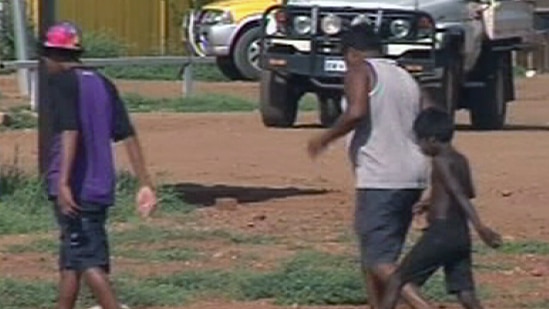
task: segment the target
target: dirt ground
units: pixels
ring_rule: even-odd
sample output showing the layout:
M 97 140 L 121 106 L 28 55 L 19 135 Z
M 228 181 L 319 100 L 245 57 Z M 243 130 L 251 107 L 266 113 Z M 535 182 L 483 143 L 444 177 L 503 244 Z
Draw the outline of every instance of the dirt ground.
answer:
M 218 211 L 215 207 L 204 207 L 198 211 L 199 224 L 209 227 L 220 227 L 252 234 L 274 235 L 294 244 L 312 243 L 323 251 L 348 250 L 340 247 L 336 240 L 343 231 L 350 231 L 353 203 L 353 185 L 342 142 L 333 146 L 317 162 L 311 162 L 305 152 L 306 140 L 320 131 L 308 125 L 316 123 L 316 115 L 312 113 L 302 114 L 297 128 L 284 130 L 263 128 L 258 113 L 226 114 L 158 114 L 134 115 L 145 149 L 148 163 L 154 172 L 162 174 L 164 180 L 179 184 L 196 204 L 211 206 L 216 197 L 233 197 L 238 199 L 240 206 L 237 211 Z M 498 132 L 475 132 L 468 129 L 468 117 L 463 111 L 459 115 L 460 129 L 456 139 L 457 147 L 469 156 L 474 172 L 478 194 L 477 203 L 481 215 L 510 241 L 535 240 L 549 242 L 549 208 L 547 208 L 549 179 L 549 75 L 518 81 L 518 101 L 510 105 L 508 129 Z M 499 256 L 493 263 L 510 264 L 510 270 L 477 273 L 477 281 L 496 290 L 495 294 L 487 302 L 487 308 L 543 308 L 522 306 L 518 303 L 532 303 L 549 299 L 549 258 L 537 255 Z M 10 160 L 17 150 L 20 162 L 34 168 L 36 160 L 36 134 L 32 132 L 13 132 L 0 135 L 0 153 L 3 160 Z M 181 84 L 173 82 L 119 82 L 123 92 L 136 92 L 153 96 L 175 96 L 179 94 Z M 257 85 L 242 83 L 220 84 L 200 84 L 195 88 L 198 93 L 212 92 L 243 96 L 252 99 L 257 97 Z M 5 257 L 0 270 L 15 276 L 23 276 L 36 261 L 45 257 L 36 256 Z M 221 309 L 252 308 L 273 308 L 267 303 L 214 303 L 195 304 L 189 308 L 217 308 Z M 121 152 L 117 158 L 120 164 L 127 166 L 126 155 Z M 1 92 L 7 93 L 8 82 L 0 80 Z M 115 266 L 124 269 L 131 269 L 132 265 L 121 262 Z M 274 257 L 285 254 L 283 250 L 268 253 Z M 240 250 L 228 246 L 219 250 Z M 264 216 L 264 220 L 255 220 L 259 215 Z

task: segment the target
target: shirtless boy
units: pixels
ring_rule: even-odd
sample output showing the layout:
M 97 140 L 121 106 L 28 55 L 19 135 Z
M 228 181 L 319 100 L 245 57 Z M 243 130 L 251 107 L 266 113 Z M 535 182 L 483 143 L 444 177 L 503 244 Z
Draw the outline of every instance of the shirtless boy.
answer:
M 412 282 L 421 286 L 440 266 L 444 268 L 445 279 L 448 293 L 455 294 L 463 307 L 469 309 L 483 309 L 476 295 L 472 271 L 471 244 L 471 238 L 468 224 L 470 221 L 482 240 L 490 247 L 495 248 L 501 246 L 501 237 L 482 222 L 470 200 L 475 197 L 468 160 L 451 145 L 454 127 L 448 114 L 436 108 L 428 108 L 420 113 L 414 124 L 414 130 L 421 148 L 426 155 L 432 158 L 432 195 L 428 213 L 429 226 L 421 238 L 411 251 L 403 260 L 400 266 L 392 275 L 387 286 L 382 302 L 381 309 L 390 309 L 394 308 L 398 300 L 401 288 L 407 283 Z M 432 308 L 428 305 L 425 309 Z

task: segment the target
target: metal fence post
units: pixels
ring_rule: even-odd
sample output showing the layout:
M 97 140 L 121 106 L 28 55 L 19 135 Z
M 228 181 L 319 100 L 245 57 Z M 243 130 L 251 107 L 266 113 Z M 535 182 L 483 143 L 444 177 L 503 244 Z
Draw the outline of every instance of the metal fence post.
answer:
M 29 59 L 27 39 L 26 22 L 26 18 L 25 1 L 21 0 L 12 0 L 12 8 L 14 31 L 15 43 L 17 58 L 20 61 L 24 61 Z M 30 88 L 29 85 L 29 70 L 25 68 L 17 70 L 19 87 L 19 91 L 21 95 L 28 96 Z
M 184 97 L 188 97 L 192 95 L 193 87 L 193 74 L 192 69 L 193 65 L 192 60 L 190 62 L 185 65 L 183 77 L 183 88 L 184 94 L 183 92 Z
M 37 76 L 38 86 L 38 131 L 38 144 L 39 154 L 38 158 L 39 170 L 40 175 L 44 175 L 46 171 L 48 163 L 48 148 L 52 137 L 52 133 L 50 129 L 50 119 L 49 110 L 47 104 L 47 77 L 46 66 L 44 60 L 40 58 L 38 65 L 38 72 Z M 39 23 L 39 41 L 44 37 L 48 28 L 55 22 L 56 12 L 56 0 L 40 0 L 38 8 L 40 20 Z

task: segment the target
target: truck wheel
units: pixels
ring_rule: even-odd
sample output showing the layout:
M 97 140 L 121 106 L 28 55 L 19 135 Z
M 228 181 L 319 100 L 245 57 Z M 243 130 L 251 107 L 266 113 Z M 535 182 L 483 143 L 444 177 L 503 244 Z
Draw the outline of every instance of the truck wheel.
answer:
M 233 50 L 233 54 L 234 64 L 244 79 L 251 80 L 259 80 L 261 70 L 259 66 L 260 54 L 260 47 L 261 27 L 253 27 L 241 35 L 238 39 Z
M 440 105 L 438 106 L 450 115 L 453 121 L 455 117 L 455 112 L 458 107 L 458 102 L 459 104 L 462 79 L 462 64 L 458 55 L 452 58 L 454 59 L 448 62 L 444 69 L 440 87 L 431 89 L 433 95 L 436 103 Z
M 455 58 L 445 69 L 443 80 L 443 99 L 444 107 L 451 117 L 453 121 L 455 117 L 455 112 L 458 107 L 460 96 L 462 80 L 462 63 L 459 59 Z
M 219 69 L 224 76 L 231 80 L 239 80 L 243 78 L 239 71 L 234 63 L 233 59 L 231 57 L 221 56 L 216 58 L 216 63 Z
M 318 99 L 319 103 L 319 114 L 320 122 L 323 127 L 330 127 L 334 124 L 341 114 L 342 110 L 341 111 L 340 101 L 341 99 L 339 95 L 335 95 L 317 94 Z
M 473 102 L 470 108 L 471 123 L 474 129 L 481 130 L 499 130 L 503 128 L 505 124 L 507 108 L 505 85 L 505 77 L 506 79 L 505 68 L 499 59 L 498 64 L 494 70 L 493 75 L 488 77 L 484 88 L 479 89 L 473 96 Z
M 301 90 L 291 86 L 288 77 L 281 76 L 271 71 L 262 71 L 260 81 L 260 112 L 264 126 L 271 127 L 285 128 L 293 126 L 296 119 L 299 100 L 303 94 Z

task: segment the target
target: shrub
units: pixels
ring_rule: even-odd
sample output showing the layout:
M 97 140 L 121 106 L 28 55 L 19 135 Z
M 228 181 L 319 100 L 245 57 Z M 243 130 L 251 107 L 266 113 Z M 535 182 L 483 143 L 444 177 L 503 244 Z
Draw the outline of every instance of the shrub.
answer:
M 1 1 L 3 4 L 3 9 L 0 13 L 0 60 L 11 60 L 15 59 L 16 54 L 15 45 L 15 34 L 13 21 L 12 6 L 12 1 Z M 34 48 L 37 41 L 33 34 L 34 34 L 34 27 L 31 19 L 27 18 L 27 42 L 30 54 L 34 53 Z
M 107 32 L 87 32 L 83 34 L 83 45 L 85 48 L 85 52 L 84 57 L 89 58 L 114 58 L 119 57 L 125 54 L 127 50 L 127 46 L 120 42 L 114 36 Z

